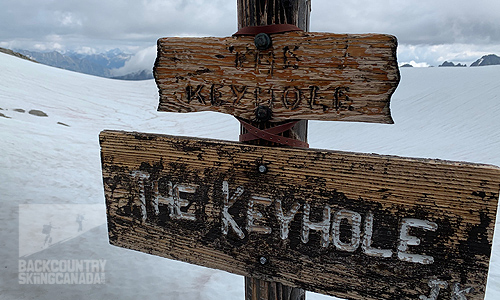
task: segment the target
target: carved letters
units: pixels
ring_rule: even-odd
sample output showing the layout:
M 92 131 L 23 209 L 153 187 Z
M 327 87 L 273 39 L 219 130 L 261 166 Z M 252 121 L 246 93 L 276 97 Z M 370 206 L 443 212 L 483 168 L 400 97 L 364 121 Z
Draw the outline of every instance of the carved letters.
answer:
M 195 86 L 189 85 L 185 88 L 185 93 L 182 93 L 181 100 L 187 104 L 196 103 L 204 105 L 209 105 L 213 107 L 228 106 L 235 108 L 242 106 L 241 100 L 244 98 L 252 98 L 255 107 L 264 104 L 272 108 L 277 107 L 281 107 L 291 111 L 296 109 L 300 106 L 308 109 L 326 111 L 326 110 L 345 111 L 353 110 L 353 101 L 349 96 L 349 88 L 332 86 L 324 88 L 316 86 L 310 86 L 302 88 L 294 86 L 287 86 L 281 89 L 273 88 L 250 87 L 243 85 L 231 85 L 227 86 L 220 84 L 212 84 L 210 85 L 200 84 Z
M 230 210 L 237 202 L 241 201 L 245 189 L 242 185 L 231 190 L 227 181 L 222 181 L 222 210 L 220 216 L 222 226 L 221 231 L 222 235 L 234 234 L 242 241 L 251 233 L 257 233 L 266 235 L 272 233 L 273 229 L 270 225 L 277 221 L 278 226 L 274 226 L 274 230 L 279 229 L 281 239 L 285 240 L 289 238 L 290 226 L 295 215 L 302 209 L 300 238 L 303 244 L 309 243 L 309 237 L 311 230 L 319 233 L 321 237 L 319 247 L 324 248 L 329 247 L 331 242 L 338 251 L 354 252 L 362 245 L 362 249 L 365 255 L 373 257 L 388 258 L 394 256 L 391 249 L 375 249 L 371 247 L 374 217 L 373 213 L 369 211 L 364 218 L 364 232 L 362 232 L 362 214 L 345 209 L 334 211 L 327 204 L 323 209 L 322 220 L 315 222 L 311 221 L 311 207 L 307 202 L 301 206 L 298 202 L 294 202 L 289 212 L 283 212 L 282 203 L 280 199 L 273 200 L 265 197 L 251 195 L 246 206 L 246 223 L 238 224 Z M 169 217 L 173 220 L 181 220 L 196 221 L 197 217 L 193 211 L 187 208 L 195 206 L 191 201 L 182 198 L 180 193 L 196 194 L 197 186 L 189 183 L 177 183 L 167 182 L 168 191 L 166 197 L 160 193 L 158 187 L 159 180 L 149 181 L 149 174 L 139 171 L 135 171 L 130 174 L 138 181 L 136 183 L 139 189 L 140 207 L 143 222 L 153 222 L 155 220 L 147 217 L 147 206 L 153 207 L 153 216 L 159 216 L 159 204 L 166 205 Z M 436 223 L 424 220 L 409 218 L 402 218 L 396 258 L 400 260 L 411 263 L 431 264 L 435 261 L 432 256 L 410 253 L 408 246 L 419 246 L 421 239 L 410 234 L 410 228 L 420 228 L 426 230 L 435 231 L 439 228 Z M 341 238 L 341 225 L 344 221 L 350 224 L 349 237 L 346 241 Z M 259 207 L 275 207 L 273 219 L 265 218 Z M 147 199 L 145 195 L 152 195 Z M 217 198 L 212 200 L 217 202 Z
M 390 113 L 389 101 L 399 82 L 399 73 L 395 53 L 397 43 L 394 37 L 386 35 L 344 35 L 320 33 L 289 32 L 273 35 L 273 46 L 266 50 L 256 50 L 253 37 L 245 36 L 222 38 L 163 38 L 158 41 L 158 54 L 154 69 L 154 73 L 160 96 L 159 111 L 181 112 L 214 111 L 230 114 L 248 120 L 254 119 L 255 106 L 266 105 L 273 109 L 271 122 L 279 122 L 292 119 L 350 121 L 381 123 L 393 123 Z
M 441 290 L 448 288 L 449 284 L 445 281 L 433 279 L 428 282 L 428 284 L 431 289 L 429 297 L 422 295 L 418 298 L 421 300 L 438 300 L 439 295 Z M 451 286 L 451 300 L 468 300 L 467 295 L 475 290 L 471 287 L 463 289 L 460 287 L 460 283 L 455 282 Z
M 115 245 L 246 276 L 253 276 L 347 299 L 480 300 L 484 297 L 500 184 L 500 169 L 492 166 L 319 150 L 287 149 L 248 145 L 239 143 L 140 133 L 105 131 L 100 134 L 110 242 Z M 239 95 L 256 94 L 250 86 L 236 85 L 194 87 L 190 91 L 192 103 L 225 101 L 236 102 Z M 300 90 L 300 101 L 307 101 L 318 89 Z M 295 90 L 290 90 L 288 104 L 294 106 Z M 257 92 L 260 97 L 270 96 L 265 89 Z M 349 92 L 338 90 L 340 100 L 343 96 Z M 224 92 L 233 96 L 229 101 L 224 98 Z M 275 106 L 281 102 L 275 92 Z
M 219 107 L 224 106 L 237 107 L 242 105 L 241 99 L 253 99 L 255 107 L 264 104 L 272 108 L 278 107 L 288 110 L 295 110 L 300 107 L 315 110 L 323 111 L 332 110 L 337 112 L 341 110 L 346 111 L 353 110 L 353 101 L 349 96 L 349 87 L 345 86 L 329 85 L 320 87 L 315 85 L 303 86 L 291 85 L 262 87 L 262 85 L 256 85 L 252 86 L 244 85 L 226 85 L 219 83 L 205 83 L 193 85 L 188 83 L 185 90 L 177 100 L 182 101 L 188 104 L 195 104 L 206 105 L 212 107 Z M 234 53 L 235 64 L 235 68 L 244 68 L 243 62 L 248 63 L 248 56 L 254 57 L 252 67 L 257 74 L 266 74 L 272 77 L 274 68 L 277 68 L 274 53 L 270 52 L 251 51 L 245 54 L 238 52 Z M 281 67 L 285 69 L 289 68 L 296 69 L 300 68 L 297 64 L 301 59 L 293 52 L 299 49 L 299 46 L 293 46 L 292 51 L 288 45 L 283 48 L 283 61 Z M 204 72 L 210 73 L 206 68 Z

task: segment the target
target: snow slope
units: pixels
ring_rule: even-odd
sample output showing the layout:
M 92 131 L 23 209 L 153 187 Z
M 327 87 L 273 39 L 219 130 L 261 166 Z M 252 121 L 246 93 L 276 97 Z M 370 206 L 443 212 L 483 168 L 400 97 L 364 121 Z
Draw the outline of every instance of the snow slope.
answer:
M 242 277 L 115 247 L 108 245 L 103 191 L 101 177 L 98 133 L 105 129 L 139 131 L 230 140 L 238 140 L 239 124 L 230 116 L 212 113 L 176 114 L 155 112 L 158 99 L 155 81 L 127 82 L 94 77 L 36 64 L 0 53 L 0 204 L 0 237 L 3 242 L 0 248 L 0 299 L 184 299 L 244 299 Z M 390 106 L 396 125 L 309 121 L 309 141 L 312 148 L 316 148 L 465 161 L 500 165 L 500 66 L 476 68 L 402 68 L 402 79 Z M 18 285 L 18 261 L 28 259 L 59 259 L 105 260 L 106 283 L 91 285 Z M 494 300 L 500 291 L 500 247 L 497 233 L 495 238 L 486 299 Z M 43 225 L 49 225 L 53 227 L 49 243 L 42 231 Z M 307 299 L 336 299 L 308 292 Z M 78 228 L 77 215 L 84 216 L 83 228 Z M 44 112 L 47 116 L 42 116 L 34 110 Z

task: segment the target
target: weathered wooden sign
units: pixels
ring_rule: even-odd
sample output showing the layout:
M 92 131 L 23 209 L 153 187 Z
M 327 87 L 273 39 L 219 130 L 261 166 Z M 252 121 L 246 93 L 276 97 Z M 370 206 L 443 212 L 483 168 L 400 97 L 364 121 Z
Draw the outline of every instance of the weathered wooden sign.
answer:
M 100 136 L 102 163 L 111 244 L 148 253 L 247 276 L 255 277 L 349 299 L 413 299 L 417 300 L 456 299 L 480 300 L 484 298 L 500 185 L 500 169 L 493 166 L 320 150 L 272 148 L 228 142 L 150 134 L 104 131 Z
M 272 47 L 267 50 L 258 50 L 254 44 L 254 36 L 243 36 L 224 38 L 163 38 L 158 40 L 158 53 L 154 71 L 160 94 L 159 111 L 179 112 L 216 111 L 251 120 L 255 118 L 255 108 L 261 105 L 270 107 L 273 113 L 271 123 L 290 119 L 299 119 L 385 123 L 393 123 L 390 113 L 389 101 L 400 80 L 396 56 L 397 39 L 393 36 L 376 34 L 363 35 L 295 32 L 288 33 L 272 34 Z

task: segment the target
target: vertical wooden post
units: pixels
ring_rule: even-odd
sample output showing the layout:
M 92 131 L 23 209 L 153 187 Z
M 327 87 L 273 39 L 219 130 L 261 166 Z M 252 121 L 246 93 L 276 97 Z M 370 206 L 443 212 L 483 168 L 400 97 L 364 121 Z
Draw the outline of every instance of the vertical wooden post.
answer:
M 261 26 L 275 24 L 291 24 L 300 28 L 305 31 L 309 31 L 309 25 L 311 6 L 311 0 L 238 0 L 238 29 L 249 26 Z M 249 277 L 245 277 L 245 300 L 305 300 L 305 292 L 303 289 L 286 286 L 280 283 L 267 281 Z M 300 120 L 292 129 L 284 133 L 283 136 L 292 138 L 307 142 L 307 120 Z M 261 129 L 266 129 L 283 123 L 259 122 L 252 122 L 252 125 Z M 262 145 L 277 146 L 277 145 L 266 141 L 258 140 L 251 143 Z M 245 134 L 245 129 L 241 127 L 240 132 Z
M 296 26 L 305 31 L 309 31 L 309 25 L 311 6 L 311 0 L 238 0 L 238 28 L 240 29 L 247 26 L 262 26 L 274 24 L 291 24 Z
M 238 0 L 238 29 L 249 26 L 262 26 L 274 24 L 291 24 L 296 26 L 305 31 L 309 31 L 309 25 L 311 6 L 311 0 Z M 307 132 L 308 124 L 307 120 L 300 120 L 292 129 L 283 133 L 283 136 L 288 137 L 307 142 Z M 268 122 L 249 122 L 254 126 L 260 129 L 265 129 L 280 125 L 287 122 L 276 123 Z M 248 142 L 252 144 L 270 146 L 279 146 L 279 144 L 260 140 Z M 241 134 L 246 133 L 245 129 L 241 127 Z

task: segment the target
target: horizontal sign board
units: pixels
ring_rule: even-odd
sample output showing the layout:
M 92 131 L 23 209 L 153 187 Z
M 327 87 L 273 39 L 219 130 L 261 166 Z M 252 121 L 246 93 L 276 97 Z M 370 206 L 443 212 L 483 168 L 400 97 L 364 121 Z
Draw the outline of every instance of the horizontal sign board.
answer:
M 257 50 L 252 36 L 243 36 L 223 38 L 208 37 L 204 38 L 163 38 L 158 40 L 158 52 L 154 73 L 160 94 L 159 111 L 178 112 L 215 111 L 229 114 L 249 120 L 255 119 L 254 109 L 261 105 L 271 107 L 273 114 L 272 122 L 294 119 L 393 123 L 390 113 L 389 101 L 399 82 L 400 77 L 396 57 L 397 39 L 391 35 L 368 34 L 363 35 L 293 32 L 272 35 L 272 47 L 267 50 Z
M 493 166 L 308 149 L 273 148 L 229 142 L 138 133 L 103 131 L 100 136 L 103 177 L 107 207 L 109 236 L 111 244 L 164 257 L 302 288 L 308 290 L 349 299 L 434 299 L 483 299 L 485 291 L 500 185 L 500 169 Z

